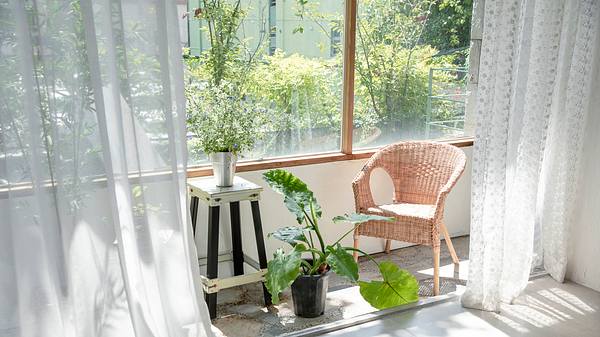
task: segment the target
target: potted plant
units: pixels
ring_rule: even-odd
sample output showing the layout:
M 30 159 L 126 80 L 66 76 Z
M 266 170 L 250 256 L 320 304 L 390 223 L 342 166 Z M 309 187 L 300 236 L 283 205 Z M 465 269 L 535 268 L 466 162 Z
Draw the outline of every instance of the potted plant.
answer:
M 251 149 L 255 141 L 263 134 L 260 132 L 262 111 L 257 105 L 242 95 L 235 85 L 223 81 L 218 85 L 197 83 L 186 86 L 188 117 L 188 129 L 196 136 L 191 144 L 209 156 L 212 164 L 216 185 L 223 187 L 232 185 L 238 156 L 242 152 Z M 197 86 L 205 86 L 198 89 Z
M 285 207 L 294 214 L 298 225 L 281 228 L 269 235 L 291 245 L 292 249 L 287 253 L 281 248 L 277 249 L 272 260 L 268 262 L 265 285 L 272 296 L 274 304 L 279 303 L 279 293 L 291 285 L 295 314 L 302 317 L 316 317 L 323 314 L 324 310 L 329 274 L 333 272 L 359 284 L 360 293 L 367 302 L 377 309 L 382 309 L 413 302 L 418 300 L 418 283 L 413 275 L 390 262 L 378 262 L 363 251 L 342 245 L 341 241 L 359 225 L 370 220 L 391 221 L 391 218 L 362 214 L 353 214 L 333 217 L 333 223 L 348 223 L 354 225 L 334 242 L 327 244 L 321 233 L 319 223 L 322 215 L 322 211 L 313 193 L 304 182 L 287 171 L 276 169 L 263 173 L 263 178 L 273 190 L 283 195 Z M 365 281 L 359 280 L 358 266 L 349 252 L 357 251 L 366 256 L 377 265 L 383 280 Z
M 211 46 L 202 52 L 201 56 L 188 62 L 197 65 L 187 74 L 190 80 L 186 88 L 188 128 L 196 137 L 191 142 L 193 146 L 206 154 L 211 160 L 217 187 L 232 186 L 238 155 L 242 152 L 251 149 L 258 138 L 262 135 L 261 128 L 264 116 L 264 109 L 259 108 L 257 103 L 247 95 L 248 75 L 256 65 L 256 51 L 263 46 L 259 43 L 254 52 L 249 53 L 246 44 L 237 37 L 237 32 L 246 14 L 242 9 L 241 1 L 215 0 L 217 1 L 201 1 L 198 8 L 187 14 L 203 22 L 203 34 L 207 34 Z

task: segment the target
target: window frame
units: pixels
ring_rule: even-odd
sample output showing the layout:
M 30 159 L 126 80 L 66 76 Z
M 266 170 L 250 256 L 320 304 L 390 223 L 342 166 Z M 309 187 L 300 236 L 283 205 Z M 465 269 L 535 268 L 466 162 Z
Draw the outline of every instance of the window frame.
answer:
M 381 147 L 366 149 L 361 149 L 348 154 L 341 152 L 335 152 L 308 154 L 292 156 L 278 157 L 260 160 L 243 161 L 238 163 L 236 167 L 236 173 L 242 172 L 246 172 L 289 167 L 320 164 L 333 162 L 357 160 L 370 158 L 374 153 L 378 151 Z M 188 168 L 187 173 L 188 178 L 210 176 L 213 174 L 211 164 L 205 164 L 205 165 Z M 473 137 L 463 137 L 435 141 L 453 145 L 459 147 L 469 147 L 473 145 Z
M 353 150 L 353 123 L 355 68 L 356 48 L 356 29 L 358 0 L 344 0 L 344 33 L 342 101 L 341 145 L 339 151 L 276 157 L 256 160 L 242 161 L 237 164 L 236 172 L 245 172 L 279 168 L 318 164 L 341 161 L 356 160 L 369 158 L 382 146 L 366 149 Z M 187 166 L 187 178 L 197 177 L 212 176 L 212 171 L 211 163 L 201 165 Z M 473 145 L 474 137 L 468 136 L 448 139 L 434 140 L 460 147 L 468 147 Z M 475 2 L 483 2 L 483 0 L 475 0 L 474 4 L 473 17 L 474 26 L 481 26 L 481 20 L 476 20 L 475 16 L 482 17 L 479 8 Z M 477 52 L 477 57 L 472 60 L 469 68 L 478 69 L 479 56 Z M 473 49 L 473 42 L 481 41 L 479 37 L 472 37 L 471 49 Z M 471 84 L 478 75 L 473 76 L 473 70 L 470 70 Z M 472 34 L 477 31 L 472 26 Z

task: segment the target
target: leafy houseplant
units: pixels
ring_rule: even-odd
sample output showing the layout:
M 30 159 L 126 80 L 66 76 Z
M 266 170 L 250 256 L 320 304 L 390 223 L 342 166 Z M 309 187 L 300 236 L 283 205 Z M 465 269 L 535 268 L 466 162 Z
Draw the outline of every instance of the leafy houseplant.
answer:
M 231 186 L 238 153 L 251 149 L 254 143 L 261 135 L 260 129 L 263 113 L 261 109 L 246 98 L 242 97 L 234 85 L 223 81 L 220 85 L 208 85 L 201 89 L 196 87 L 204 85 L 200 83 L 192 84 L 186 87 L 188 116 L 188 129 L 195 135 L 194 146 L 210 156 L 213 164 L 213 170 L 218 186 Z
M 332 244 L 326 244 L 320 230 L 319 221 L 322 215 L 322 211 L 313 193 L 304 182 L 287 171 L 276 169 L 263 174 L 264 179 L 272 189 L 284 196 L 284 204 L 295 216 L 299 226 L 290 226 L 281 228 L 269 235 L 291 245 L 293 249 L 286 254 L 281 248 L 275 252 L 273 260 L 269 261 L 266 276 L 266 286 L 273 299 L 273 303 L 279 303 L 279 292 L 291 286 L 296 315 L 306 317 L 315 317 L 323 314 L 327 287 L 327 279 L 331 271 L 352 281 L 358 283 L 362 297 L 375 308 L 382 309 L 413 302 L 418 300 L 418 282 L 410 273 L 399 268 L 391 262 L 377 262 L 367 254 L 358 249 L 342 246 L 341 241 L 362 223 L 372 220 L 391 221 L 390 218 L 356 213 L 349 215 L 337 216 L 332 220 L 336 223 L 349 223 L 354 226 Z M 358 266 L 349 252 L 358 251 L 377 264 L 382 276 L 383 281 L 359 281 Z
M 222 0 L 202 0 L 199 7 L 190 12 L 195 19 L 203 21 L 204 33 L 208 35 L 210 46 L 195 62 L 203 65 L 203 71 L 190 74 L 190 82 L 186 87 L 188 127 L 196 137 L 192 144 L 210 157 L 213 164 L 213 171 L 218 186 L 232 186 L 238 154 L 251 149 L 261 134 L 262 120 L 264 116 L 263 109 L 250 99 L 247 93 L 247 75 L 256 65 L 255 52 L 248 54 L 246 46 L 236 35 L 246 13 L 242 9 L 241 0 L 234 1 Z

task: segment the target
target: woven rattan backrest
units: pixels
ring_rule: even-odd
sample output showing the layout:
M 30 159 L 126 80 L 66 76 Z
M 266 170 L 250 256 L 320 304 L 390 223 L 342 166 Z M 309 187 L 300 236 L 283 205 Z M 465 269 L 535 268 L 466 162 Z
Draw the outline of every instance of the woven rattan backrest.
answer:
M 403 142 L 384 147 L 374 155 L 372 162 L 373 168 L 380 167 L 390 175 L 394 184 L 394 202 L 399 202 L 423 204 L 435 204 L 439 192 L 449 181 L 453 173 L 464 168 L 465 155 L 459 148 L 450 145 L 432 142 Z

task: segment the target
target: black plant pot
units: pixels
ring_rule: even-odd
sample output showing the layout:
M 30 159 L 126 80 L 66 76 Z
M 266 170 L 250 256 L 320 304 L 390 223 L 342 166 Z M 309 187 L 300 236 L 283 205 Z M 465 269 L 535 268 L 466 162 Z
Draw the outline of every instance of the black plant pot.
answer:
M 291 288 L 295 314 L 300 317 L 311 318 L 317 317 L 323 315 L 327 296 L 328 282 L 330 272 L 328 271 L 323 274 L 317 275 L 301 275 L 292 283 Z

